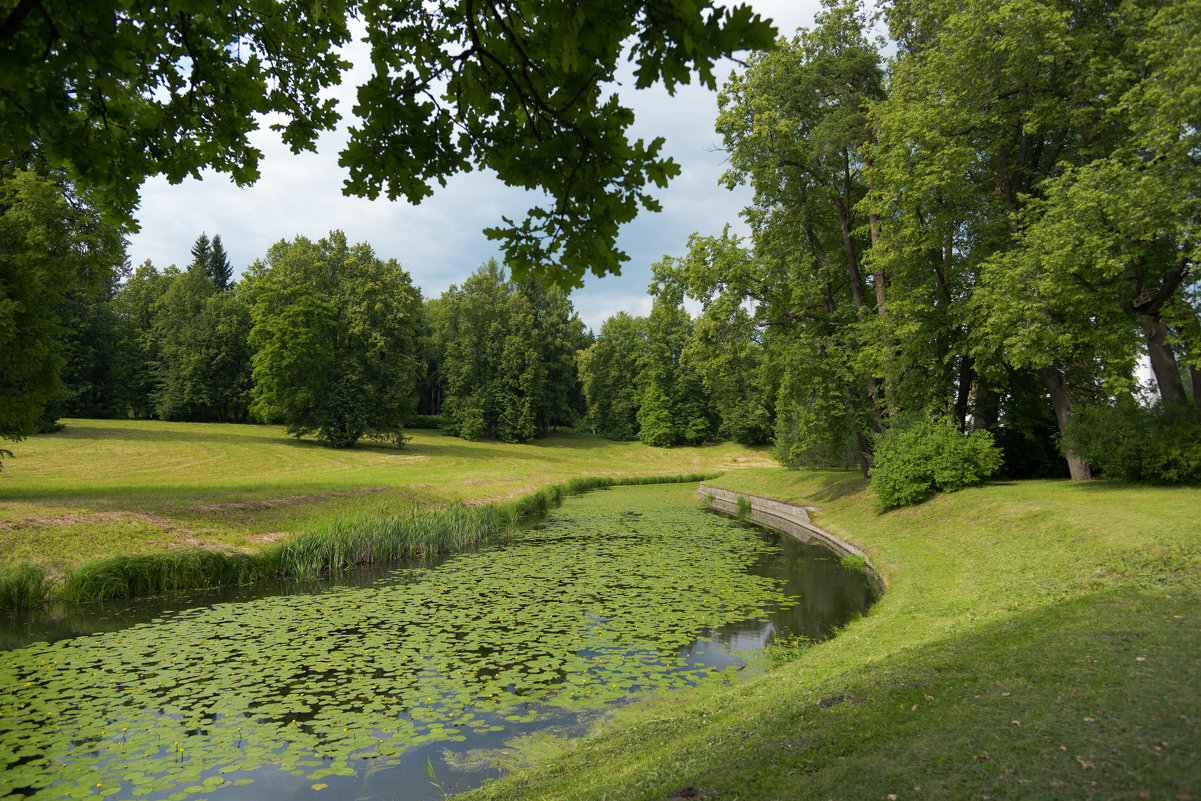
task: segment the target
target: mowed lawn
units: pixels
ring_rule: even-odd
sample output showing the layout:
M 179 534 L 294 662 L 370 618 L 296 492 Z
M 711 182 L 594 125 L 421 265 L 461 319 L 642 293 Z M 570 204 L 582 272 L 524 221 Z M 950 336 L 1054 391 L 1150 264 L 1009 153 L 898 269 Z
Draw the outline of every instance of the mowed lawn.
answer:
M 467 441 L 432 430 L 412 430 L 404 449 L 364 441 L 350 449 L 330 449 L 310 439 L 296 439 L 277 426 L 68 419 L 61 432 L 33 437 L 16 444 L 0 475 L 0 567 L 33 558 L 57 569 L 114 553 L 150 552 L 187 545 L 248 548 L 287 536 L 317 517 L 375 511 L 383 505 L 393 511 L 424 505 L 472 504 L 507 499 L 578 475 L 637 475 L 712 472 L 772 464 L 768 450 L 727 443 L 705 447 L 651 448 L 636 442 L 613 442 L 586 434 L 562 433 L 527 444 Z

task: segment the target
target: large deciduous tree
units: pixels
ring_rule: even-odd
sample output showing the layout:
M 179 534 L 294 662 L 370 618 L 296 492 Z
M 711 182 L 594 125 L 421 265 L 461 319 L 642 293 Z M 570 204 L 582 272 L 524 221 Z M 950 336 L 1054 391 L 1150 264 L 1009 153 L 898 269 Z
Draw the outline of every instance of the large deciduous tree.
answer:
M 460 286 L 451 286 L 440 300 L 434 334 L 440 359 L 439 368 L 445 392 L 442 410 L 448 420 L 447 431 L 468 439 L 495 438 L 510 442 L 525 442 L 559 424 L 569 422 L 573 412 L 567 401 L 573 395 L 576 379 L 572 359 L 583 328 L 565 294 L 535 281 L 515 283 L 507 279 L 501 267 L 492 259 Z
M 645 346 L 645 319 L 631 316 L 625 312 L 620 312 L 604 321 L 596 341 L 577 354 L 579 373 L 586 401 L 587 417 L 594 434 L 617 440 L 632 440 L 638 435 L 639 384 L 638 379 L 640 359 Z
M 261 154 L 250 138 L 266 114 L 294 152 L 310 148 L 339 118 L 328 88 L 338 83 L 346 66 L 338 48 L 351 39 L 350 19 L 364 20 L 373 73 L 358 89 L 350 140 L 340 158 L 349 171 L 347 191 L 356 195 L 401 197 L 417 203 L 453 174 L 487 168 L 508 185 L 545 190 L 552 199 L 519 222 L 504 218 L 488 235 L 503 240 L 507 261 L 518 271 L 535 270 L 566 284 L 578 283 L 585 272 L 615 273 L 627 257 L 615 248 L 617 229 L 641 208 L 658 209 L 647 186 L 663 186 L 680 168 L 661 153 L 662 141 L 630 140 L 633 111 L 610 89 L 625 55 L 635 66 L 634 84 L 641 89 L 661 81 L 670 91 L 697 73 L 703 85 L 714 87 L 714 61 L 743 49 L 770 45 L 774 30 L 744 5 L 725 9 L 710 2 L 603 0 L 588 3 L 451 0 L 431 4 L 398 0 L 338 0 L 316 4 L 294 0 L 245 0 L 139 5 L 118 1 L 25 0 L 5 4 L 0 26 L 0 141 L 18 148 L 40 147 L 52 163 L 68 165 L 84 185 L 105 187 L 116 209 L 131 213 L 144 178 L 161 173 L 174 183 L 209 166 L 244 185 L 258 178 Z
M 95 291 L 110 279 L 115 269 L 124 262 L 124 242 L 120 230 L 103 223 L 88 193 L 77 191 L 59 174 L 0 164 L 0 438 L 17 441 L 35 432 L 48 402 L 67 396 L 60 377 L 64 334 L 59 316 L 66 298 L 74 290 Z
M 253 412 L 264 421 L 282 421 L 297 437 L 311 433 L 327 445 L 346 448 L 366 436 L 403 444 L 403 427 L 416 409 L 416 389 L 425 367 L 420 358 L 421 298 L 408 273 L 394 260 L 382 261 L 367 244 L 349 245 L 344 234 L 336 230 L 316 244 L 302 237 L 273 245 L 264 262 L 252 268 L 246 291 L 253 300 L 253 327 L 249 335 L 253 353 Z
M 251 356 L 248 340 L 251 327 L 251 311 L 242 293 L 218 291 L 202 263 L 173 278 L 165 292 L 155 305 L 153 335 L 156 347 L 156 387 L 153 393 L 156 414 L 164 419 L 205 420 L 242 423 L 248 419 L 251 383 Z

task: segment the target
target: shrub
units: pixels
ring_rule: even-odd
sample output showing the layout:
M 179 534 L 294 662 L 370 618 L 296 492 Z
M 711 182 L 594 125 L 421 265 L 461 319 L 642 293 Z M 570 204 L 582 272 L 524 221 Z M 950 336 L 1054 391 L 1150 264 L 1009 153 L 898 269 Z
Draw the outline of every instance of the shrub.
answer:
M 882 511 L 923 501 L 938 492 L 951 492 L 980 483 L 999 469 L 1002 459 L 990 433 L 978 430 L 967 437 L 950 423 L 925 421 L 904 429 L 891 429 L 876 438 L 875 465 L 870 472 L 877 508 Z
M 1188 408 L 1173 408 L 1160 405 L 1144 408 L 1131 399 L 1124 399 L 1114 406 L 1084 407 L 1078 410 L 1062 439 L 1062 446 L 1073 451 L 1106 477 L 1132 482 L 1164 484 L 1201 484 L 1201 426 L 1195 422 Z

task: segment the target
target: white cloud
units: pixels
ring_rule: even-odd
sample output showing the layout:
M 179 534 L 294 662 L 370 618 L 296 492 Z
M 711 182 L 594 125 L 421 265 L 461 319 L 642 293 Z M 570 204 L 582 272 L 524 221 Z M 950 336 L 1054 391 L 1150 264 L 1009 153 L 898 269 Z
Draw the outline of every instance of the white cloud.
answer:
M 503 186 L 493 175 L 478 172 L 454 177 L 421 204 L 346 197 L 341 193 L 345 172 L 336 162 L 347 135 L 345 126 L 320 138 L 317 153 L 292 154 L 275 133 L 265 129 L 255 136 L 255 145 L 264 151 L 260 180 L 252 187 L 238 188 L 223 176 L 211 174 L 173 186 L 160 178 L 145 183 L 139 215 L 142 230 L 130 239 L 130 257 L 136 265 L 149 258 L 158 267 L 187 265 L 191 245 L 199 233 L 220 234 L 236 271 L 247 267 L 277 241 L 303 235 L 316 240 L 335 228 L 343 230 L 352 242 L 368 241 L 382 258 L 398 258 L 427 297 L 438 295 L 452 283 L 459 283 L 487 259 L 498 255 L 497 245 L 484 238 L 483 228 L 498 223 L 502 214 L 519 219 L 531 203 L 522 191 Z M 718 233 L 727 221 L 742 231 L 738 213 L 750 198 L 749 190 L 730 191 L 718 185 L 725 154 L 712 151 L 721 142 L 714 130 L 717 94 L 693 85 L 680 87 L 673 98 L 660 86 L 634 92 L 632 79 L 623 82 L 622 96 L 635 109 L 634 135 L 649 140 L 663 135 L 666 152 L 682 166 L 682 174 L 656 196 L 664 207 L 660 214 L 645 213 L 622 230 L 618 245 L 632 257 L 620 276 L 590 277 L 572 299 L 585 323 L 597 330 L 605 318 L 620 310 L 645 315 L 651 306 L 645 294 L 652 264 L 665 254 L 682 255 L 691 232 Z M 790 36 L 799 25 L 810 25 L 818 5 L 815 1 L 760 0 L 750 3 L 757 12 L 774 20 L 782 34 Z M 355 65 L 331 95 L 340 99 L 343 117 L 351 117 L 355 87 L 367 76 L 366 46 L 356 41 L 345 52 Z M 734 64 L 726 64 L 719 77 L 723 81 Z

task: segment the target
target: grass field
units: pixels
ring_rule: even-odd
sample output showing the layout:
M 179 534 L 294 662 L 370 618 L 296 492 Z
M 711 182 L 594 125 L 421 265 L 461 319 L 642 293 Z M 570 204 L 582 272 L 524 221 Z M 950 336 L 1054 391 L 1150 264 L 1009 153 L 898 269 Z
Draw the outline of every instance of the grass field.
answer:
M 469 442 L 431 430 L 414 430 L 405 449 L 366 444 L 339 451 L 287 436 L 282 427 L 137 421 L 66 420 L 64 431 L 19 442 L 0 476 L 0 568 L 34 558 L 59 571 L 86 561 L 118 553 L 149 553 L 190 545 L 252 549 L 285 538 L 315 519 L 359 514 L 365 511 L 404 512 L 416 506 L 443 506 L 458 502 L 473 504 L 509 499 L 576 476 L 620 476 L 710 472 L 771 463 L 766 451 L 729 444 L 700 448 L 654 449 L 635 442 L 618 443 L 583 434 L 562 434 L 522 445 Z
M 890 587 L 868 616 L 764 676 L 728 689 L 699 691 L 636 705 L 620 714 L 617 728 L 583 742 L 540 745 L 548 759 L 474 792 L 480 797 L 514 799 L 919 799 L 1201 799 L 1201 489 L 1135 488 L 1111 483 L 1029 482 L 991 484 L 881 515 L 874 512 L 866 485 L 853 473 L 797 473 L 772 467 L 765 451 L 729 446 L 660 450 L 573 434 L 522 446 L 471 443 L 420 430 L 404 451 L 374 447 L 332 452 L 267 427 L 69 421 L 65 432 L 22 442 L 0 478 L 0 552 L 9 563 L 30 555 L 66 568 L 93 556 L 170 549 L 187 542 L 255 548 L 325 517 L 509 499 L 579 475 L 650 475 L 726 471 L 717 485 L 815 507 L 815 522 L 865 550 Z
M 1201 489 L 1134 488 L 1106 483 L 1033 482 L 1001 483 L 938 497 L 920 506 L 877 515 L 862 481 L 853 474 L 753 469 L 728 473 L 716 485 L 818 507 L 815 522 L 866 550 L 890 587 L 869 615 L 774 672 L 743 685 L 650 704 L 631 710 L 618 730 L 565 747 L 562 754 L 477 791 L 478 797 L 513 799 L 922 799 L 1201 799 L 1201 530 L 1196 521 Z

